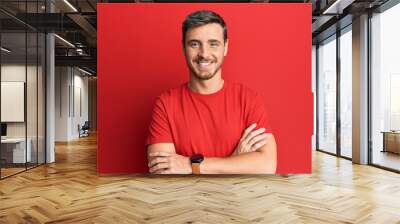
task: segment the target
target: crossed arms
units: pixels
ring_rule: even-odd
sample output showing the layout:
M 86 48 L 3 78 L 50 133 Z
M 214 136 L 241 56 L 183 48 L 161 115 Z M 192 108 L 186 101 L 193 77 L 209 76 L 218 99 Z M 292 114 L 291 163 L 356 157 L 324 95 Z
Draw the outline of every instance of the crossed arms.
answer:
M 251 124 L 244 132 L 239 142 L 232 155 L 225 157 L 205 157 L 203 162 L 201 163 L 200 170 L 202 174 L 270 174 L 276 172 L 277 159 L 276 156 L 276 143 L 273 134 L 269 133 L 264 133 L 266 129 L 262 128 L 255 130 L 256 124 Z M 148 165 L 150 169 L 150 173 L 159 174 L 188 174 L 192 173 L 190 158 L 177 154 L 173 143 L 157 143 L 148 146 Z

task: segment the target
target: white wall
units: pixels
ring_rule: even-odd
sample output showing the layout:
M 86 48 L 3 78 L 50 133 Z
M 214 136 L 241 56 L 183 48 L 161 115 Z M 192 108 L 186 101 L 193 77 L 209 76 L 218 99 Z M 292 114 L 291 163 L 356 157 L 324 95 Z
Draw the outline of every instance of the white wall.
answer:
M 1 81 L 1 109 L 2 107 L 1 114 L 1 122 L 24 122 L 25 120 L 24 116 L 25 88 L 25 82 L 7 82 Z
M 7 65 L 2 65 L 1 68 L 1 77 L 2 81 L 25 81 L 25 64 L 21 65 L 15 64 L 9 64 Z
M 6 65 L 2 65 L 1 68 L 1 81 L 12 81 L 25 82 L 26 68 L 24 63 L 23 65 L 17 64 L 10 64 Z M 7 123 L 7 136 L 10 137 L 24 137 L 25 135 L 25 123 L 23 122 L 10 122 L 12 123 Z M 28 70 L 32 69 L 32 67 L 28 67 Z M 5 110 L 7 108 L 1 108 L 1 110 Z M 27 73 L 30 74 L 30 72 Z
M 65 67 L 56 67 L 55 70 L 55 141 L 68 141 L 68 128 L 69 130 L 68 124 L 69 110 L 68 112 L 69 105 L 68 101 L 70 96 L 68 96 L 69 90 L 68 91 L 70 81 L 69 68 Z
M 78 128 L 78 124 L 83 125 L 88 119 L 88 77 L 84 76 L 84 74 L 75 68 L 69 67 L 56 67 L 55 100 L 55 121 L 56 125 L 55 138 L 56 141 L 67 141 L 79 138 Z
M 72 133 L 71 133 L 75 138 L 79 136 L 78 130 L 77 128 L 78 124 L 83 125 L 85 121 L 88 121 L 88 77 L 86 76 L 84 77 L 80 75 L 83 73 L 78 73 L 78 76 L 76 73 L 77 70 L 75 70 L 74 81 L 74 101 L 75 99 L 74 105 L 74 109 L 75 113 L 73 113 L 72 126 Z M 78 110 L 81 109 L 81 111 Z
M 25 77 L 27 73 L 29 84 L 30 85 L 36 86 L 36 79 L 31 76 L 36 76 L 36 66 L 29 66 L 25 67 L 25 64 L 22 65 L 18 64 L 5 64 L 1 66 L 1 81 L 7 82 L 7 81 L 11 82 L 13 81 L 22 82 L 26 82 Z M 36 111 L 37 104 L 36 103 L 36 88 L 27 88 L 27 110 L 28 122 L 30 122 L 28 125 L 28 137 L 30 137 L 29 134 L 36 130 L 36 125 L 31 124 L 32 121 L 36 124 L 37 117 L 36 113 L 32 113 L 32 111 Z M 25 137 L 25 130 L 26 122 L 7 122 L 7 137 Z M 1 108 L 1 110 L 5 110 L 8 108 Z

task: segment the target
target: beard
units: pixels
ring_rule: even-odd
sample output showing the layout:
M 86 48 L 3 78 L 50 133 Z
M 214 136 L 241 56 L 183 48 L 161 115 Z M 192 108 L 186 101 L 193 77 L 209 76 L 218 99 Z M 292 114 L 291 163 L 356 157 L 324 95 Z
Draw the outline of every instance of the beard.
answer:
M 215 69 L 208 71 L 201 71 L 197 70 L 194 65 L 188 62 L 188 64 L 187 62 L 190 72 L 199 80 L 208 80 L 214 77 L 221 68 L 222 67 L 223 59 L 222 59 L 221 63 L 217 63 L 217 60 L 215 59 L 207 61 L 211 61 L 211 63 L 215 63 L 216 65 Z M 205 60 L 201 58 L 197 58 L 195 61 L 195 63 L 197 63 L 202 60 Z

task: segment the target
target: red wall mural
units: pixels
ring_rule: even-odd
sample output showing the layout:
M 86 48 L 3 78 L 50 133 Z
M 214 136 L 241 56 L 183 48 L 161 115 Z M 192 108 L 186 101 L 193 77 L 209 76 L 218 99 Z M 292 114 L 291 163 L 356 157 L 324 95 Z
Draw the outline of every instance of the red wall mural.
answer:
M 98 143 L 97 168 L 99 173 L 139 173 L 148 172 L 146 154 L 144 143 L 155 99 L 162 92 L 186 82 L 189 76 L 181 46 L 181 25 L 186 15 L 200 9 L 209 9 L 221 15 L 227 23 L 229 40 L 229 52 L 225 58 L 222 74 L 224 79 L 242 83 L 259 92 L 265 100 L 278 148 L 278 173 L 311 173 L 311 142 L 313 130 L 313 102 L 311 72 L 311 4 L 224 3 L 204 4 L 175 3 L 165 4 L 160 3 L 110 4 L 98 4 Z

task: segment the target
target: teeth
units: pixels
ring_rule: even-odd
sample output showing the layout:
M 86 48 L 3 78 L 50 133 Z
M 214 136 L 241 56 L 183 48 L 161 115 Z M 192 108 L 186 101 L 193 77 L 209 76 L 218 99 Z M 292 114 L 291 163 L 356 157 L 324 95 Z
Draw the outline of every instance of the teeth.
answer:
M 208 65 L 212 63 L 209 62 L 199 62 L 200 65 Z

